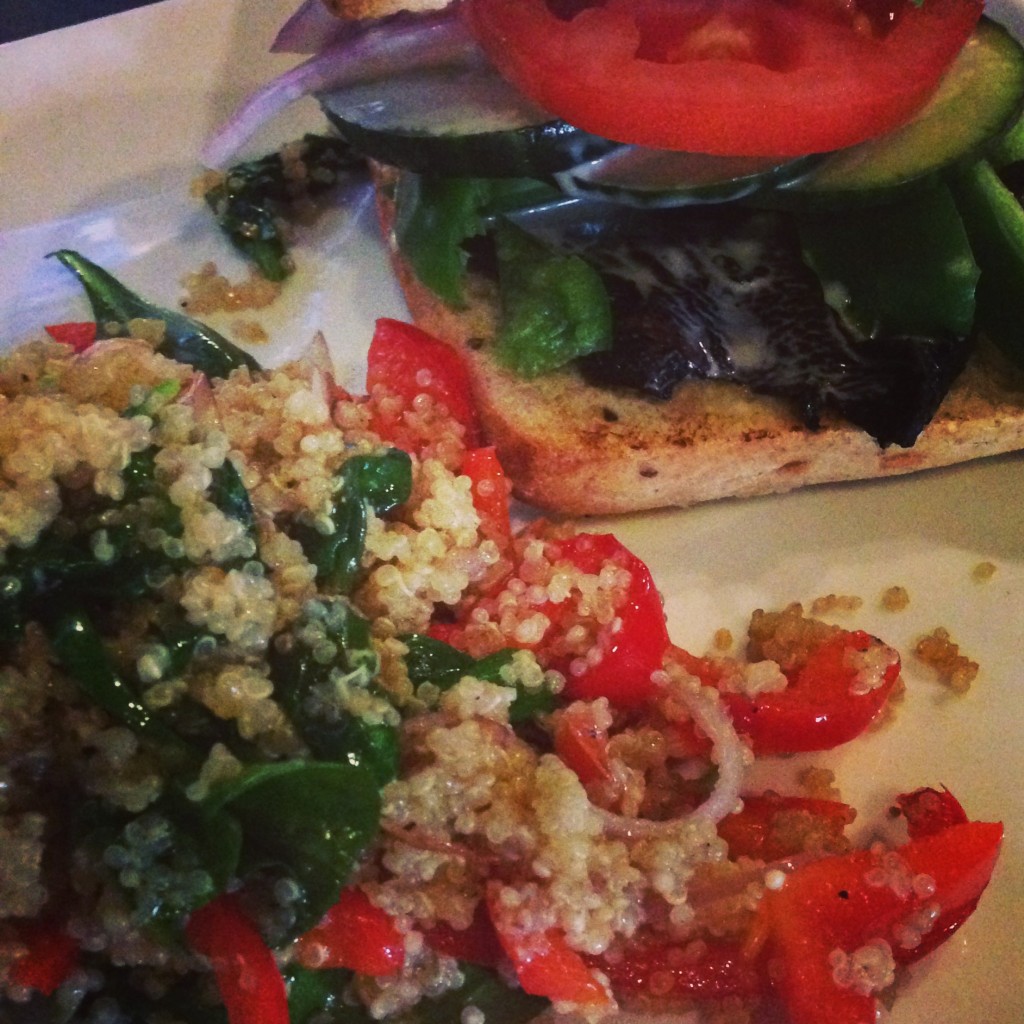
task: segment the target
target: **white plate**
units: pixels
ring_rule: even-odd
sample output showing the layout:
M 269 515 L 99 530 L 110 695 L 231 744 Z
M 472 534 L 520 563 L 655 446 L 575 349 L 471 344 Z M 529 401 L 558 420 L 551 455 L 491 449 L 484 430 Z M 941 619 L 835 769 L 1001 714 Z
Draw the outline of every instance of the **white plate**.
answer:
M 845 796 L 860 809 L 864 827 L 880 818 L 893 794 L 923 785 L 949 785 L 976 818 L 1004 820 L 1008 834 L 992 885 L 971 921 L 935 955 L 916 969 L 891 1018 L 893 1024 L 952 1022 L 1019 1024 L 1024 1017 L 1024 947 L 1016 921 L 1024 898 L 1024 677 L 1020 616 L 1024 600 L 1024 458 L 1010 457 L 894 481 L 827 487 L 776 497 L 606 521 L 651 566 L 664 593 L 675 641 L 703 651 L 719 625 L 740 633 L 751 610 L 832 593 L 862 596 L 864 607 L 840 620 L 876 632 L 905 652 L 907 696 L 894 724 L 838 751 L 786 763 L 785 771 L 807 761 L 834 768 Z M 167 0 L 144 9 L 0 47 L 0 344 L 11 345 L 45 324 L 89 315 L 77 285 L 46 253 L 61 247 L 77 248 L 155 301 L 175 304 L 181 278 L 209 258 L 235 277 L 243 271 L 188 190 L 202 139 L 249 90 L 295 61 L 265 51 L 294 0 Z M 302 269 L 273 313 L 259 317 L 274 339 L 259 356 L 270 363 L 301 348 L 318 328 L 325 332 L 346 383 L 360 387 L 364 352 L 375 316 L 404 316 L 404 305 L 390 277 L 365 193 L 354 190 L 351 204 L 326 216 L 296 254 Z M 982 670 L 967 696 L 951 696 L 909 655 L 916 637 L 943 624 Z M 251 144 L 256 154 L 322 124 L 310 100 Z M 912 604 L 902 613 L 882 612 L 878 596 L 893 583 L 908 587 Z M 986 560 L 998 567 L 989 583 L 974 582 L 971 569 Z M 1024 28 L 1024 6 L 1006 1 L 999 11 Z

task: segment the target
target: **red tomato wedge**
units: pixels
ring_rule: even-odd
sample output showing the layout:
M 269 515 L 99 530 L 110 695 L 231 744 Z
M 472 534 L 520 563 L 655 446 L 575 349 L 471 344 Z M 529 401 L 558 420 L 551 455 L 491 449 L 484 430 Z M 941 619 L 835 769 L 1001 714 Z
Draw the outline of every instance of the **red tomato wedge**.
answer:
M 370 976 L 384 976 L 397 973 L 404 963 L 404 944 L 402 935 L 388 914 L 373 904 L 362 890 L 351 888 L 343 891 L 335 905 L 329 909 L 321 921 L 297 940 L 299 956 L 323 968 L 344 968 Z
M 228 1016 L 229 1024 L 289 1024 L 286 987 L 273 953 L 265 943 L 257 928 L 242 909 L 236 897 L 225 893 L 194 911 L 186 923 L 185 934 L 191 948 L 210 960 L 220 995 Z
M 657 148 L 724 155 L 791 156 L 840 149 L 901 126 L 924 104 L 972 31 L 984 7 L 980 0 L 852 0 L 693 0 L 467 0 L 464 9 L 472 33 L 502 74 L 535 102 L 574 125 L 610 139 Z
M 890 852 L 863 851 L 819 860 L 792 873 L 779 891 L 768 893 L 763 904 L 769 921 L 772 977 L 791 1024 L 875 1024 L 876 1000 L 868 980 L 884 976 L 885 942 L 894 958 L 904 962 L 920 957 L 937 943 L 929 941 L 928 912 L 938 910 L 938 922 L 959 912 L 962 923 L 989 882 L 997 857 L 1004 829 L 1000 823 L 967 822 L 912 841 Z M 852 956 L 863 965 L 864 988 L 858 988 L 845 959 Z M 904 939 L 917 931 L 923 940 L 907 947 Z M 871 968 L 871 955 L 882 955 Z
M 611 534 L 578 533 L 567 537 L 544 540 L 544 556 L 562 578 L 565 594 L 531 603 L 529 607 L 549 619 L 536 639 L 524 640 L 512 634 L 503 637 L 499 646 L 532 649 L 543 667 L 559 670 L 567 677 L 563 695 L 569 701 L 607 697 L 612 703 L 625 707 L 641 707 L 656 691 L 650 675 L 661 667 L 670 642 L 662 602 L 647 566 Z M 520 601 L 523 595 L 513 595 L 504 582 L 461 608 L 458 622 L 433 624 L 430 635 L 478 657 L 491 651 L 474 650 L 471 638 L 476 611 L 496 618 L 505 598 Z M 599 576 L 604 569 L 627 569 L 630 579 L 614 608 L 613 621 L 606 621 L 587 608 L 575 582 L 565 580 L 575 569 L 589 576 Z M 567 655 L 564 640 L 576 627 L 583 627 L 589 639 L 588 658 Z M 517 576 L 525 562 L 522 536 L 516 545 L 521 561 L 512 574 Z
M 582 703 L 572 705 L 561 712 L 556 719 L 552 737 L 555 752 L 566 765 L 571 768 L 583 784 L 600 781 L 610 781 L 613 777 L 608 752 L 608 736 L 606 731 L 597 724 L 592 705 Z

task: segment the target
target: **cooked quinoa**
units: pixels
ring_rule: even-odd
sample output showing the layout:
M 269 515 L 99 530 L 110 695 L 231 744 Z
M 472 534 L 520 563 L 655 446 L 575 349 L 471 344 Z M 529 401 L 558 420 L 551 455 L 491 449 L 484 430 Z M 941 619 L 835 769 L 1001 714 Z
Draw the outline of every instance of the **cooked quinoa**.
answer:
M 117 339 L 74 354 L 62 344 L 32 342 L 0 362 L 0 829 L 0 1009 L 19 1024 L 52 1012 L 71 1024 L 189 1024 L 218 1018 L 219 961 L 189 930 L 204 908 L 236 900 L 294 993 L 308 984 L 333 987 L 291 1024 L 406 1018 L 426 1004 L 445 1022 L 521 1024 L 545 1004 L 520 990 L 509 962 L 485 977 L 458 950 L 486 914 L 507 942 L 548 944 L 554 934 L 587 973 L 588 993 L 554 1003 L 595 1020 L 615 1008 L 616 973 L 633 941 L 671 942 L 675 958 L 635 1002 L 673 997 L 675 972 L 707 955 L 708 943 L 739 942 L 752 932 L 765 893 L 785 883 L 784 872 L 749 857 L 732 858 L 717 825 L 735 811 L 750 752 L 735 732 L 723 699 L 769 697 L 787 688 L 787 672 L 842 630 L 805 616 L 801 606 L 753 614 L 746 657 L 726 657 L 732 634 L 715 635 L 716 689 L 669 656 L 648 677 L 653 692 L 642 715 L 572 691 L 605 658 L 603 640 L 620 632 L 637 582 L 635 566 L 608 558 L 590 572 L 572 557 L 573 527 L 541 523 L 507 538 L 477 508 L 504 480 L 479 481 L 462 472 L 467 429 L 427 391 L 410 400 L 384 387 L 354 398 L 336 386 L 321 341 L 304 358 L 272 370 L 239 369 L 215 380 L 155 353 L 154 340 Z M 394 928 L 400 964 L 394 971 L 340 970 L 323 928 L 340 890 L 357 893 Z M 774 820 L 774 840 L 805 857 L 846 850 L 847 843 L 805 811 L 785 811 Z M 884 949 L 833 950 L 836 984 L 873 992 L 891 981 Z M 896 655 L 879 642 L 845 656 L 852 694 L 879 688 Z M 45 993 L 24 980 L 38 926 L 72 959 Z M 729 994 L 707 1005 L 709 1020 L 746 1020 L 755 997 Z M 604 761 L 590 773 L 563 744 L 600 741 Z M 814 776 L 814 791 L 834 797 L 833 778 Z M 458 650 L 437 638 L 461 621 Z

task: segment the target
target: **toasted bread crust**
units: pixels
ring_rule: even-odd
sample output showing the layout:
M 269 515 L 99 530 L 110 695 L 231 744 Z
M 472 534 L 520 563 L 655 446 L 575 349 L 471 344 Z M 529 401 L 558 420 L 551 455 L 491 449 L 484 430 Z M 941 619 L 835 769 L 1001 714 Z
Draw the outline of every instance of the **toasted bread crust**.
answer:
M 461 350 L 469 366 L 475 397 L 489 442 L 494 444 L 518 498 L 547 510 L 574 515 L 618 513 L 692 504 L 722 498 L 784 492 L 806 485 L 892 476 L 1024 449 L 1024 377 L 996 352 L 984 347 L 971 361 L 913 447 L 881 449 L 867 433 L 841 420 L 827 420 L 817 432 L 806 429 L 782 402 L 725 382 L 687 381 L 665 402 L 632 393 L 588 385 L 571 368 L 527 381 L 502 368 L 491 355 L 497 319 L 497 295 L 488 281 L 471 280 L 466 309 L 449 308 L 420 283 L 395 247 L 391 231 L 394 212 L 388 189 L 389 170 L 377 167 L 378 208 L 396 272 L 415 323 Z
M 448 6 L 450 0 L 323 0 L 324 6 L 334 15 L 339 18 L 358 19 L 382 17 L 403 11 L 412 11 L 417 12 L 435 10 Z

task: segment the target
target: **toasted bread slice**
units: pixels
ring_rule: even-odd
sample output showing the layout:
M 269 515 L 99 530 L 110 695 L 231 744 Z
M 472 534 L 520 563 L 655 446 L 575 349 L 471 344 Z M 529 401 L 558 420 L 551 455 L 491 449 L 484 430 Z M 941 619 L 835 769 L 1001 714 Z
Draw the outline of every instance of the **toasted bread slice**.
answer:
M 466 309 L 451 309 L 420 283 L 393 243 L 390 169 L 376 167 L 378 208 L 395 269 L 413 318 L 421 327 L 458 348 L 466 359 L 486 436 L 495 447 L 519 499 L 547 510 L 574 515 L 619 513 L 786 491 L 806 485 L 899 475 L 1024 448 L 1024 376 L 995 351 L 984 346 L 972 359 L 913 448 L 880 448 L 866 432 L 838 419 L 827 419 L 817 431 L 808 430 L 782 402 L 731 383 L 696 381 L 680 384 L 669 401 L 589 385 L 571 368 L 526 381 L 500 366 L 492 355 L 498 312 L 496 288 L 484 279 L 470 279 Z

